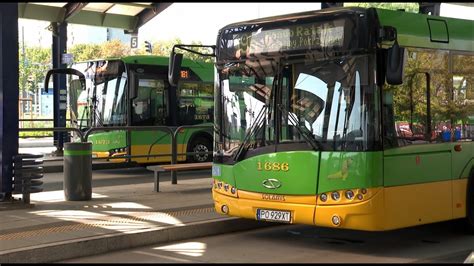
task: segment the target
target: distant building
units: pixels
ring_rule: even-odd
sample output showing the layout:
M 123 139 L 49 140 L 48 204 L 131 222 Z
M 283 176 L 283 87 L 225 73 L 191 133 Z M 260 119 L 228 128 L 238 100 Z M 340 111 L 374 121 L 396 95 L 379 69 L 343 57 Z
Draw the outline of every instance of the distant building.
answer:
M 72 46 L 76 44 L 98 44 L 115 39 L 117 39 L 126 44 L 130 43 L 131 34 L 125 34 L 124 31 L 125 30 L 113 28 L 105 28 L 101 27 L 89 26 L 74 24 L 68 24 L 68 47 Z
M 70 47 L 76 44 L 99 44 L 110 40 L 117 39 L 124 43 L 129 44 L 131 36 L 129 34 L 125 34 L 123 29 L 121 29 L 100 27 L 75 24 L 68 24 L 68 29 L 67 46 Z M 25 46 L 31 46 L 52 47 L 52 37 L 51 32 L 47 29 L 50 22 L 28 19 L 19 19 L 19 40 L 21 45 L 24 41 Z

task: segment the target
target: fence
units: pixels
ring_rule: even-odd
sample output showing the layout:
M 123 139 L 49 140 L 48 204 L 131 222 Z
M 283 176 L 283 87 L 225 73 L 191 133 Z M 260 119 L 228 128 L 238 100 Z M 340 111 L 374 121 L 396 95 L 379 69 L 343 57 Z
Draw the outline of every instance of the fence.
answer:
M 176 164 L 179 155 L 185 155 L 206 154 L 211 155 L 213 151 L 205 152 L 190 152 L 178 153 L 177 148 L 177 138 L 179 133 L 184 129 L 199 129 L 212 128 L 212 126 L 194 125 L 185 125 L 174 128 L 175 127 L 159 126 L 128 126 L 106 127 L 93 127 L 84 132 L 77 128 L 72 127 L 32 128 L 20 128 L 19 131 L 22 132 L 47 131 L 58 132 L 74 132 L 81 142 L 87 142 L 90 135 L 96 132 L 123 131 L 127 131 L 127 147 L 131 146 L 131 131 L 163 131 L 167 133 L 171 136 L 171 153 L 133 155 L 111 156 L 96 158 L 92 158 L 92 160 L 115 159 L 127 159 L 128 161 L 132 158 L 171 156 L 171 164 Z M 177 173 L 171 170 L 172 184 L 177 184 Z M 130 147 L 128 152 L 130 153 Z

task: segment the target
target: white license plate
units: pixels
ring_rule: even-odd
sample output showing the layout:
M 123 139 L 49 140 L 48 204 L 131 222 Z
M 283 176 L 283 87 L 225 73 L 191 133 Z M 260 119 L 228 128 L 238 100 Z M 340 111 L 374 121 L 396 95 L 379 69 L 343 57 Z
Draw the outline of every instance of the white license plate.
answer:
M 262 209 L 257 209 L 257 211 L 256 216 L 257 220 L 273 221 L 289 223 L 291 222 L 291 212 L 289 211 L 270 210 Z

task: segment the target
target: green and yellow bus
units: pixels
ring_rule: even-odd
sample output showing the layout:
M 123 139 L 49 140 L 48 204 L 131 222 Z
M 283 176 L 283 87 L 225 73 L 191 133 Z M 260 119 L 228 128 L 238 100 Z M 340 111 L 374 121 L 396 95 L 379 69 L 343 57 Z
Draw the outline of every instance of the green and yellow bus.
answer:
M 221 214 L 259 220 L 371 231 L 383 231 L 460 218 L 464 218 L 474 230 L 474 123 L 474 21 L 379 9 L 350 8 L 335 8 L 257 19 L 232 24 L 220 29 L 215 49 L 216 65 L 214 158 L 212 171 L 214 208 Z
M 69 91 L 70 97 L 71 107 L 71 115 L 77 122 L 79 127 L 84 131 L 93 128 L 101 128 L 127 126 L 166 126 L 174 130 L 179 126 L 188 125 L 209 125 L 209 128 L 182 129 L 177 136 L 177 153 L 196 152 L 202 152 L 202 154 L 186 155 L 177 156 L 178 161 L 201 162 L 212 160 L 212 154 L 204 154 L 212 151 L 212 128 L 214 109 L 213 87 L 214 68 L 212 64 L 188 60 L 183 60 L 183 67 L 179 84 L 172 86 L 168 83 L 168 57 L 145 55 L 137 55 L 114 59 L 98 60 L 76 63 L 69 67 L 84 74 L 85 80 L 85 89 L 81 86 L 76 76 L 71 76 Z M 171 154 L 171 134 L 158 130 L 134 130 L 129 133 L 125 130 L 104 132 L 96 131 L 89 136 L 88 141 L 92 142 L 93 156 L 98 158 L 132 156 L 129 161 L 141 164 L 164 162 L 171 162 L 171 156 L 152 156 L 162 154 Z M 126 159 L 110 159 L 119 163 Z

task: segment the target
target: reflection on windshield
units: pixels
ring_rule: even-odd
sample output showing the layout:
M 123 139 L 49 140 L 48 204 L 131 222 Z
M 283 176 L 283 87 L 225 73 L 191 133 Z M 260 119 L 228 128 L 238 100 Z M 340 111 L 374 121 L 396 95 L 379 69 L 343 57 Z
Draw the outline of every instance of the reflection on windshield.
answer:
M 225 120 L 224 121 L 225 134 L 227 139 L 225 153 L 231 153 L 237 148 L 238 148 L 241 142 L 254 126 L 259 115 L 266 117 L 266 115 L 261 114 L 264 106 L 268 103 L 270 90 L 263 81 L 264 84 L 258 82 L 255 77 L 243 76 L 233 76 L 233 77 L 222 82 L 223 108 Z
M 231 154 L 241 145 L 248 149 L 254 149 L 267 145 L 282 143 L 297 143 L 318 144 L 318 149 L 333 150 L 366 150 L 373 141 L 375 129 L 368 127 L 375 119 L 373 86 L 369 86 L 368 56 L 355 56 L 326 60 L 304 60 L 283 64 L 281 68 L 262 68 L 261 66 L 276 65 L 262 60 L 250 63 L 246 62 L 244 67 L 238 64 L 221 69 L 221 83 L 223 107 L 222 114 L 224 124 L 220 134 L 225 154 Z M 258 113 L 266 106 L 264 118 L 260 124 L 256 122 Z M 258 66 L 254 69 L 249 65 Z
M 291 101 L 293 102 L 291 106 L 292 108 L 306 113 L 305 118 L 305 126 L 311 129 L 312 133 L 320 136 L 323 129 L 324 117 L 321 113 L 323 113 L 325 108 L 325 104 L 327 95 L 327 84 L 318 78 L 314 76 L 305 73 L 301 73 L 298 77 L 295 86 L 295 90 L 301 90 L 300 95 L 307 95 L 311 98 L 304 97 L 299 100 L 299 102 Z M 294 98 L 299 94 L 294 94 Z

